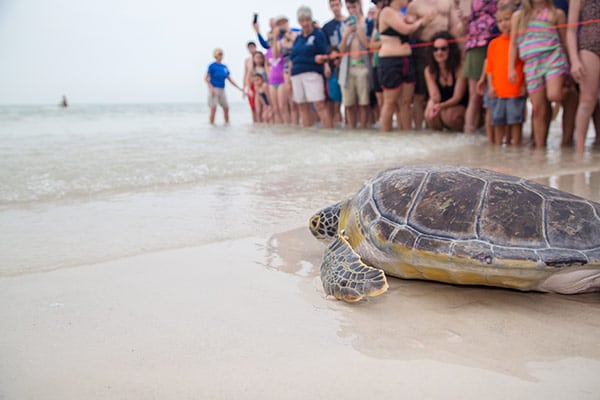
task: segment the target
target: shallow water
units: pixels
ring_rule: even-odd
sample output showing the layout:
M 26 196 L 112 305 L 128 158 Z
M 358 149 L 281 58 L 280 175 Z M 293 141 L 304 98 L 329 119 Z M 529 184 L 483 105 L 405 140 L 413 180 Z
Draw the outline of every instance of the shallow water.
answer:
M 61 109 L 54 107 L 0 107 L 0 224 L 2 228 L 0 276 L 92 263 L 124 256 L 250 236 L 267 236 L 304 225 L 313 210 L 353 194 L 365 179 L 378 170 L 400 164 L 423 163 L 444 163 L 480 166 L 527 177 L 600 201 L 600 155 L 592 150 L 580 157 L 570 149 L 559 149 L 558 123 L 554 123 L 548 151 L 536 151 L 525 145 L 517 148 L 488 145 L 482 136 L 425 132 L 382 134 L 375 130 L 363 131 L 306 129 L 278 126 L 256 126 L 251 124 L 248 110 L 242 105 L 232 108 L 232 126 L 209 126 L 204 105 L 85 105 Z

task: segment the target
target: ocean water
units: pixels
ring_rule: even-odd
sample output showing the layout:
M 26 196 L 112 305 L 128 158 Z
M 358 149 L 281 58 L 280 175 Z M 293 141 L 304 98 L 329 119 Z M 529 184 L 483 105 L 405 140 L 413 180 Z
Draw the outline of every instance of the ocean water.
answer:
M 516 148 L 487 145 L 484 136 L 433 132 L 398 132 L 383 134 L 376 130 L 354 131 L 339 129 L 328 131 L 312 128 L 252 125 L 246 105 L 233 105 L 231 112 L 232 124 L 223 127 L 219 113 L 216 126 L 209 126 L 206 106 L 198 104 L 156 105 L 75 105 L 63 110 L 54 106 L 0 106 L 0 276 L 12 275 L 81 265 L 148 252 L 252 236 L 262 237 L 305 225 L 312 211 L 353 194 L 365 179 L 378 170 L 401 164 L 422 163 L 449 163 L 481 166 L 529 177 L 598 200 L 599 156 L 592 150 L 580 157 L 569 150 L 559 149 L 560 133 L 557 124 L 553 125 L 549 150 L 536 152 L 526 145 Z

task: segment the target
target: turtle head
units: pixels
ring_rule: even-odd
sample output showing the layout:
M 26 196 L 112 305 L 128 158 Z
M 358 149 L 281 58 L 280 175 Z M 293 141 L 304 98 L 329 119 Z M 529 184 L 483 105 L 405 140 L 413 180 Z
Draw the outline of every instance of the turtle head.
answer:
M 337 238 L 339 226 L 342 210 L 346 202 L 340 202 L 319 211 L 309 219 L 309 228 L 312 234 L 319 240 L 330 242 Z

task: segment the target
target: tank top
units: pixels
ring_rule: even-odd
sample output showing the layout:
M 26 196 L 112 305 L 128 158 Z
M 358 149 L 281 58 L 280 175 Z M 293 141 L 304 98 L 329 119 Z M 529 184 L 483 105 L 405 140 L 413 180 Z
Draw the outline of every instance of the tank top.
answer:
M 442 85 L 440 81 L 440 76 L 439 71 L 436 78 L 436 84 L 440 93 L 441 98 L 441 102 L 446 101 L 453 97 L 456 84 L 456 76 L 454 72 L 452 74 L 452 84 L 447 86 Z M 459 104 L 467 107 L 468 101 L 468 94 L 465 94 L 461 100 Z

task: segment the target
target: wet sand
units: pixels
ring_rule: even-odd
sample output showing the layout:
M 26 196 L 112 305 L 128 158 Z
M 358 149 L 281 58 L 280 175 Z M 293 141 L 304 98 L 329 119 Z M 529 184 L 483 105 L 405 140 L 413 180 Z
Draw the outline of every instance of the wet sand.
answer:
M 209 399 L 454 398 L 459 399 L 492 398 L 598 399 L 600 388 L 600 293 L 564 296 L 475 287 L 462 287 L 426 282 L 391 279 L 388 293 L 353 306 L 324 297 L 318 273 L 323 247 L 312 238 L 305 227 L 298 225 L 272 235 L 222 241 L 201 246 L 140 255 L 91 265 L 0 278 L 0 399 L 149 399 Z M 599 201 L 600 197 L 600 167 L 593 157 L 579 160 L 568 151 L 554 158 L 542 154 L 540 160 L 521 160 L 518 151 L 508 159 L 494 150 L 471 160 L 466 153 L 463 163 L 489 166 L 535 179 Z

